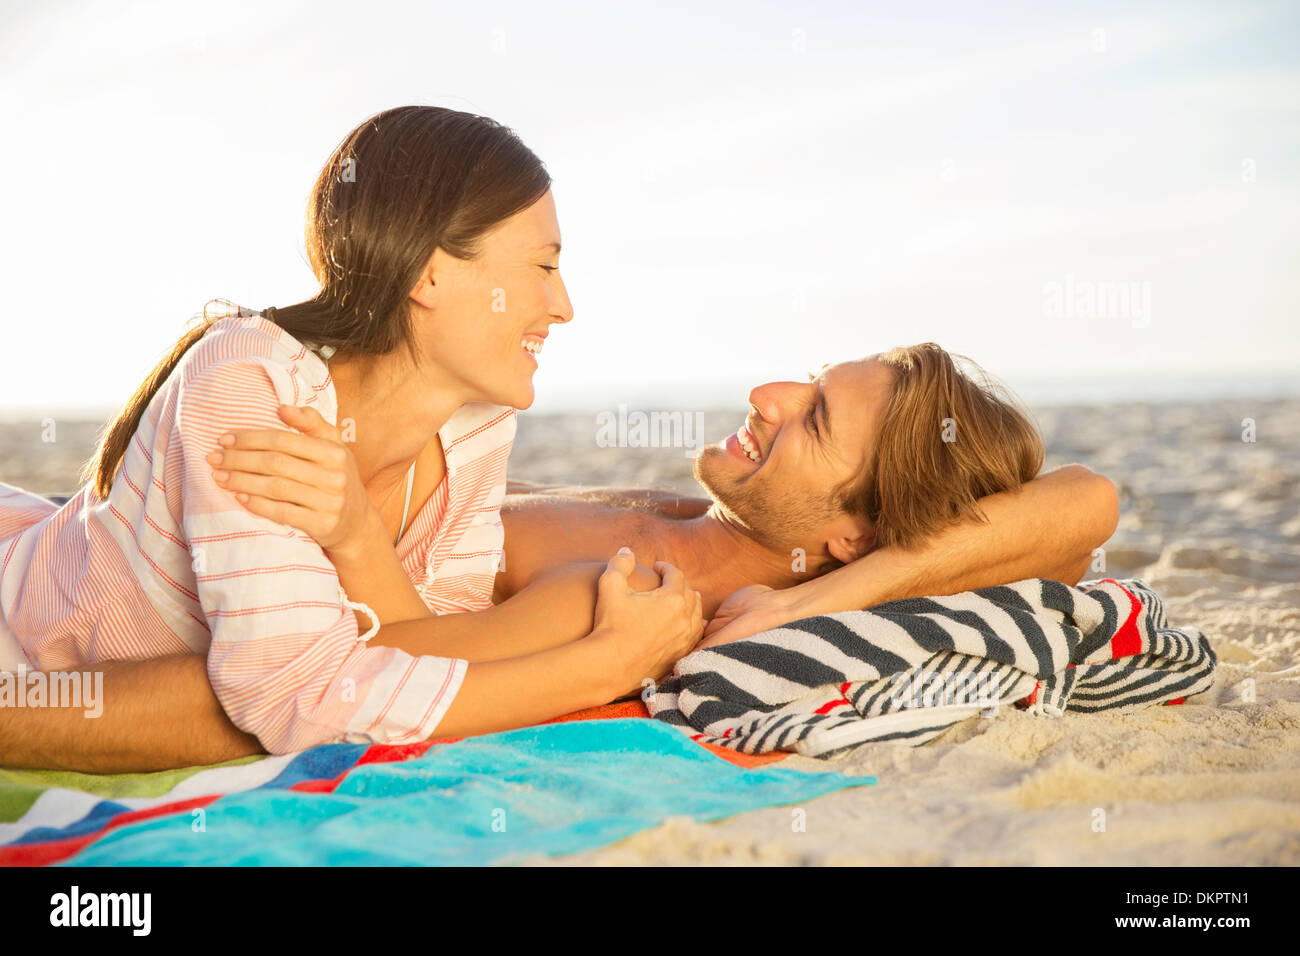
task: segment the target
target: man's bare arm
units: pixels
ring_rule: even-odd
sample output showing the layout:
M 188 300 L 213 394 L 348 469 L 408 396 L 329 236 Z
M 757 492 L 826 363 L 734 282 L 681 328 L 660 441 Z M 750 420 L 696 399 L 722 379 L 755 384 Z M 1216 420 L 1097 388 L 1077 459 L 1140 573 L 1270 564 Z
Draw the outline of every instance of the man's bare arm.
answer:
M 1075 585 L 1086 571 L 1094 550 L 1111 537 L 1118 523 L 1118 497 L 1113 483 L 1080 465 L 1070 465 L 1026 483 L 1018 492 L 992 495 L 979 501 L 987 523 L 963 522 L 946 529 L 912 551 L 886 547 L 798 588 L 817 592 L 817 603 L 832 601 L 840 610 L 914 596 L 951 594 L 1038 576 Z
M 208 682 L 205 658 L 198 654 L 142 661 L 109 663 L 92 668 L 103 672 L 102 715 L 88 719 L 81 708 L 0 708 L 0 767 L 69 770 L 98 773 L 144 772 L 216 763 L 265 752 L 256 737 L 240 731 L 228 718 Z M 550 570 L 506 604 L 484 611 L 384 626 L 370 642 L 370 646 L 399 646 L 411 653 L 466 659 L 472 663 L 505 660 L 539 652 L 578 640 L 593 628 L 597 581 L 606 565 L 593 563 Z M 659 577 L 647 568 L 637 567 L 628 580 L 634 591 L 649 591 L 658 586 Z
M 81 708 L 0 708 L 0 766 L 11 768 L 38 768 L 101 773 L 143 772 L 216 763 L 265 752 L 256 738 L 237 729 L 224 713 L 208 681 L 204 656 L 183 655 L 138 662 L 111 662 L 82 671 L 103 671 L 102 714 L 90 719 Z
M 1111 537 L 1118 523 L 1118 496 L 1113 483 L 1080 465 L 1070 465 L 1029 481 L 1018 492 L 996 494 L 979 500 L 987 522 L 964 521 L 947 529 L 910 551 L 894 547 L 877 549 L 851 563 L 795 587 L 753 595 L 741 606 L 726 607 L 711 623 L 705 644 L 726 643 L 804 617 L 868 607 L 893 600 L 932 595 L 947 595 L 1039 576 L 1075 585 L 1087 571 L 1094 550 Z
M 987 523 L 964 522 L 942 531 L 914 551 L 883 547 L 821 578 L 797 586 L 818 592 L 818 601 L 858 608 L 925 594 L 951 594 L 1034 577 L 1079 584 L 1096 549 L 1112 536 L 1119 521 L 1119 498 L 1113 483 L 1079 464 L 1071 464 L 1027 483 L 1019 492 L 995 494 L 979 501 Z

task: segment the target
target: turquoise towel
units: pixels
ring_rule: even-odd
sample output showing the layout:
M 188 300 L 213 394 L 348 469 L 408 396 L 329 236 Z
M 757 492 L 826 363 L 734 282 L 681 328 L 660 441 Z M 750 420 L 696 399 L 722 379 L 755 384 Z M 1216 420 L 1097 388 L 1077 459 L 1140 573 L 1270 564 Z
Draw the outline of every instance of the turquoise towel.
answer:
M 103 835 L 63 865 L 471 865 L 515 863 L 540 854 L 565 854 L 610 844 L 676 815 L 708 821 L 767 806 L 795 804 L 841 788 L 875 783 L 875 778 L 768 768 L 744 769 L 720 759 L 672 727 L 645 719 L 604 719 L 544 725 L 468 739 L 402 762 L 365 764 L 353 768 L 330 793 L 261 789 L 224 795 L 196 816 L 188 811 L 127 825 Z

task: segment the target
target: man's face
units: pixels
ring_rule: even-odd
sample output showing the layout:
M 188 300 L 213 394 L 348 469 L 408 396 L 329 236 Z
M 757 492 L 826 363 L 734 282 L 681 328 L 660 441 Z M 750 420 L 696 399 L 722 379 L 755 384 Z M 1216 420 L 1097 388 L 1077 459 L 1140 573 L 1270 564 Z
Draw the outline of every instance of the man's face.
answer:
M 704 448 L 694 462 L 695 476 L 730 518 L 770 549 L 784 551 L 802 546 L 809 555 L 833 540 L 850 540 L 871 530 L 854 517 L 845 514 L 834 500 L 834 492 L 847 482 L 861 476 L 879 432 L 880 419 L 893 382 L 893 371 L 874 356 L 826 367 L 808 382 L 776 382 L 759 386 L 750 393 L 750 413 L 739 430 L 717 444 Z

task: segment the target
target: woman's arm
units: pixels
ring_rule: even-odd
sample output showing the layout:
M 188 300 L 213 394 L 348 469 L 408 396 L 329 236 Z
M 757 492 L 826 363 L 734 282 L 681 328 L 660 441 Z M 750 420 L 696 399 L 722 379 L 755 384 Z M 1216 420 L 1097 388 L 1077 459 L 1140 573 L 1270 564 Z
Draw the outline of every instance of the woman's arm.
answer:
M 401 563 L 378 514 L 372 509 L 367 532 L 363 540 L 343 543 L 325 551 L 337 571 L 342 585 L 350 600 L 367 604 L 384 626 L 404 622 L 430 619 L 434 615 L 420 597 Z M 367 619 L 363 625 L 367 630 L 371 624 Z
M 680 570 L 663 562 L 656 563 L 654 570 L 663 580 L 656 589 L 638 593 L 631 580 L 635 565 L 631 551 L 625 548 L 612 558 L 598 580 L 594 627 L 589 636 L 526 656 L 471 664 L 461 689 L 437 728 L 438 737 L 484 733 L 532 724 L 607 702 L 640 689 L 646 679 L 660 681 L 680 658 L 694 647 L 703 629 L 700 594 L 691 590 Z
M 779 591 L 749 588 L 728 599 L 709 625 L 704 646 L 730 642 L 804 617 L 874 606 L 892 600 L 931 595 L 947 595 L 1038 576 L 1075 585 L 1087 569 L 1094 551 L 1112 535 L 1118 523 L 1118 497 L 1113 483 L 1080 465 L 1069 465 L 1028 482 L 1018 492 L 995 494 L 979 500 L 987 522 L 962 521 L 912 550 L 881 548 L 813 580 Z
M 533 653 L 577 640 L 593 631 L 597 584 L 607 565 L 596 563 L 580 563 L 546 571 L 504 603 L 482 611 L 434 616 L 386 625 L 368 642 L 370 646 L 392 646 L 411 654 L 461 658 L 473 663 L 492 661 Z M 649 568 L 637 566 L 628 575 L 629 586 L 637 593 L 652 590 L 660 584 L 660 577 Z

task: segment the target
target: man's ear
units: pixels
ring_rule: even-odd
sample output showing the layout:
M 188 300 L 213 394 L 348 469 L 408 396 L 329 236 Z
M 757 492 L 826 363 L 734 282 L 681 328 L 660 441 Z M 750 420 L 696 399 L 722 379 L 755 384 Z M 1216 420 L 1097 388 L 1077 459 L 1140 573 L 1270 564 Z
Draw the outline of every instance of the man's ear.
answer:
M 437 299 L 437 286 L 436 281 L 439 270 L 441 256 L 448 255 L 438 247 L 429 259 L 420 273 L 415 284 L 410 293 L 410 299 L 419 306 L 428 309 L 434 309 Z
M 868 553 L 875 545 L 875 533 L 870 524 L 854 516 L 845 514 L 835 522 L 827 539 L 827 549 L 831 556 L 843 564 L 847 564 Z

